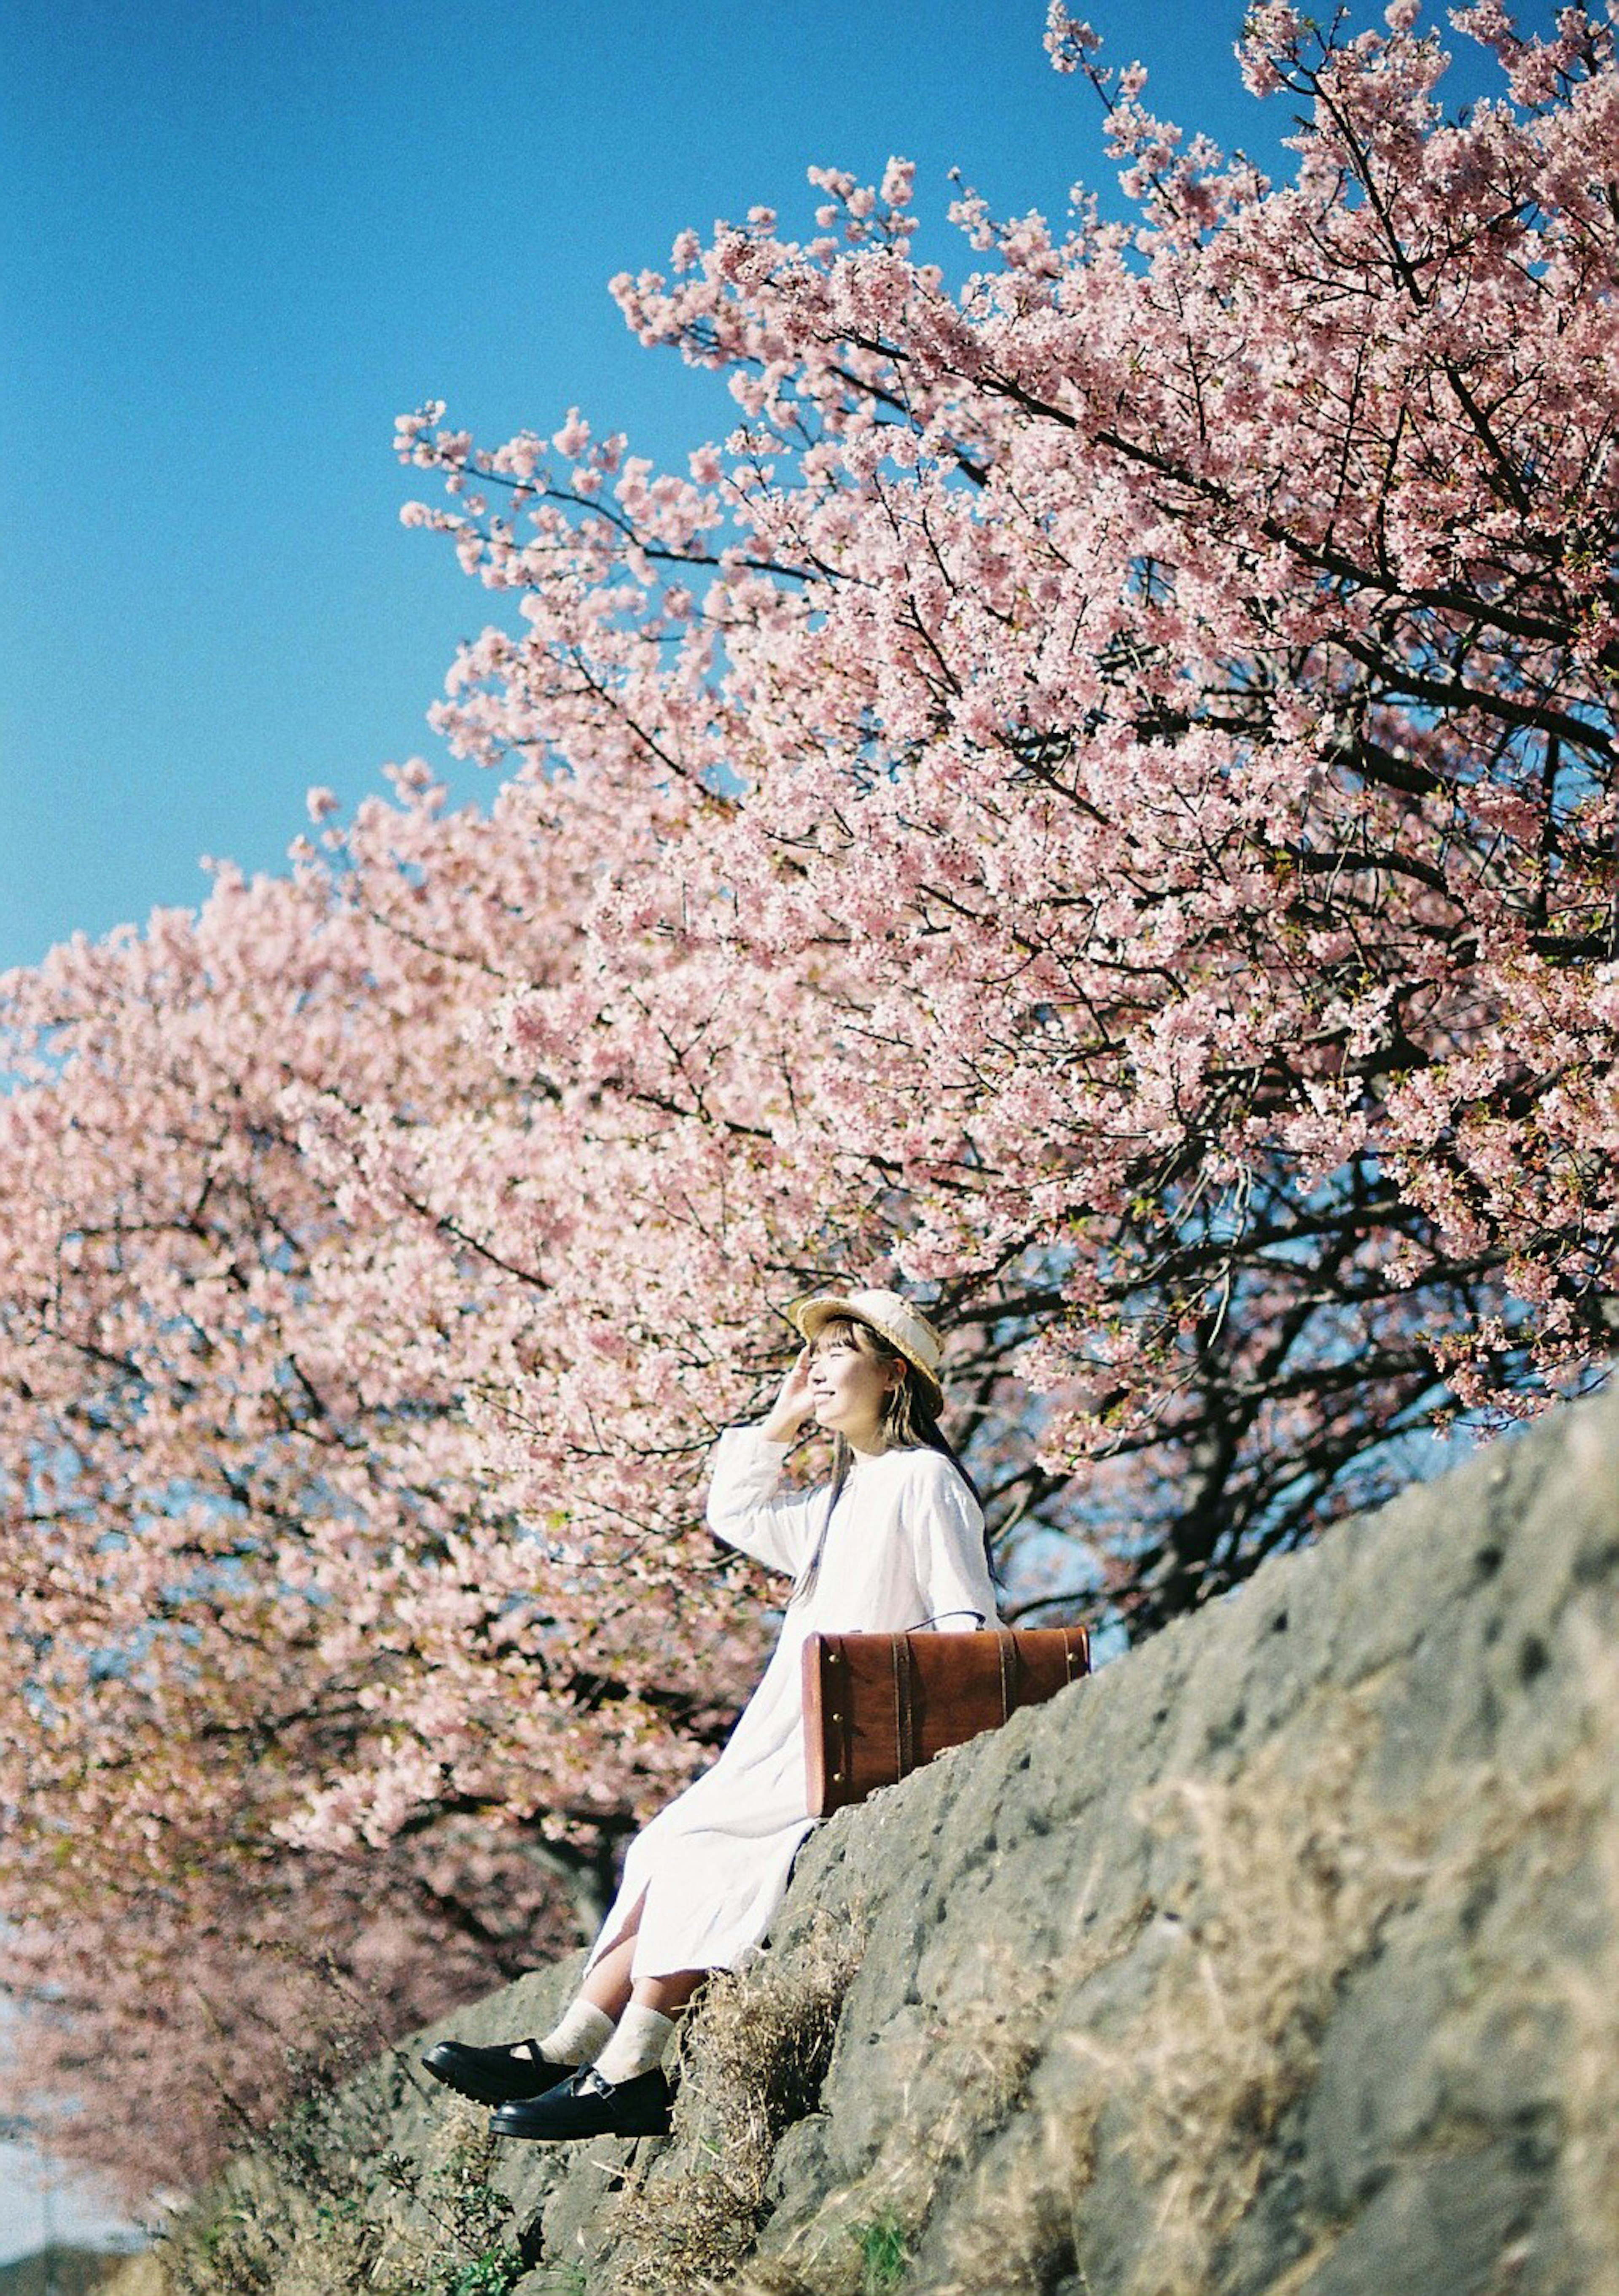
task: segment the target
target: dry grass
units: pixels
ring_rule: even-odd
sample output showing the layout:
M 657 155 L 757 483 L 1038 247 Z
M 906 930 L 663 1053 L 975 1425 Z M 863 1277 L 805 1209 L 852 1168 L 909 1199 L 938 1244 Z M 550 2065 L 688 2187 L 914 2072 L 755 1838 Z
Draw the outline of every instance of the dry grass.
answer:
M 1230 1786 L 1183 1780 L 1141 1807 L 1142 1822 L 1186 1842 L 1186 1876 L 1162 1914 L 1181 1939 L 1143 2013 L 1108 2042 L 1092 2032 L 1062 2039 L 1075 2059 L 1039 2114 L 1022 2111 L 1059 2000 L 1067 2017 L 1085 2015 L 1086 1988 L 1140 1940 L 1141 1912 L 1132 1908 L 1048 1968 L 1032 1971 L 1010 1954 L 984 1966 L 980 1998 L 952 2006 L 917 2046 L 916 2065 L 891 2064 L 885 2076 L 901 2103 L 875 2161 L 855 2183 L 830 2194 L 779 2258 L 751 2260 L 726 2287 L 735 2296 L 867 2296 L 871 2228 L 892 2225 L 912 2251 L 928 2239 L 927 2257 L 902 2284 L 949 2296 L 1037 2296 L 1074 2269 L 1075 2216 L 1091 2180 L 1099 2123 L 1109 2103 L 1122 2104 L 1139 2180 L 1151 2194 L 1156 2220 L 1141 2278 L 1141 2296 L 1192 2296 L 1221 2237 L 1257 2189 L 1266 2133 L 1309 2079 L 1323 2011 L 1345 1970 L 1369 1948 L 1380 1917 L 1421 1881 L 1419 1847 L 1357 1834 L 1349 1791 L 1372 1733 L 1363 1714 L 1352 1729 L 1337 1702 L 1297 1775 L 1284 1775 L 1281 1752 L 1263 1756 Z
M 1368 1759 L 1379 1737 L 1375 1694 L 1327 1697 L 1228 1782 L 1183 1777 L 1141 1803 L 1141 1821 L 1184 1849 L 1183 1873 L 1155 1918 L 1170 1942 L 1143 2007 L 1106 2032 L 1087 2022 L 1087 1989 L 1101 1968 L 1136 1942 L 1129 1923 L 1038 1980 L 986 1971 L 985 1997 L 929 2038 L 933 2078 L 912 2089 L 895 2069 L 895 2122 L 870 2171 L 830 2196 L 779 2258 L 750 2260 L 726 2286 L 732 2296 L 866 2296 L 863 2241 L 875 2225 L 895 2225 L 919 2261 L 899 2284 L 920 2296 L 1043 2296 L 1074 2271 L 1100 2136 L 1124 2154 L 1141 2202 L 1129 2296 L 1202 2296 L 1219 2284 L 1229 2243 L 1274 2167 L 1273 2140 L 1317 2075 L 1323 2037 L 1346 1979 L 1376 1955 L 1389 1923 L 1419 1906 L 1458 1937 L 1459 1980 L 1467 1910 L 1489 1891 L 1505 1890 L 1500 1930 L 1466 1944 L 1467 1981 L 1484 1998 L 1555 2011 L 1563 2035 L 1565 2143 L 1558 2176 L 1568 2222 L 1589 2257 L 1590 2296 L 1619 2296 L 1619 1657 L 1588 1640 L 1584 1735 L 1562 1759 L 1528 1780 L 1503 1763 L 1439 1775 L 1405 1813 L 1393 1816 L 1370 1786 Z M 1550 1959 L 1533 1911 L 1591 1859 L 1607 1906 L 1597 1964 Z M 1331 2252 L 1341 2226 L 1300 2224 L 1306 2249 L 1282 2284 L 1297 2285 Z M 1040 2112 L 1018 2111 L 1043 2045 L 1067 2051 L 1071 2062 L 1049 2082 Z M 1054 1997 L 1069 2031 L 1046 2043 Z
M 97 2296 L 168 2296 L 160 2261 L 155 2251 L 144 2250 L 132 2256 L 114 2268 L 102 2283 Z
M 891 2057 L 885 2076 L 896 2093 L 896 2111 L 874 2161 L 856 2181 L 833 2193 L 779 2256 L 751 2259 L 726 2287 L 727 2296 L 879 2296 L 911 2282 L 902 2264 L 923 2233 L 943 2189 L 973 2163 L 991 2137 L 1018 2112 L 1051 2015 L 1052 1972 L 1029 1969 L 1009 1950 L 983 1963 L 984 1994 L 977 2000 L 953 2004 L 912 2044 L 906 2058 Z M 996 2279 L 996 2292 L 1012 2284 Z
M 1509 1875 L 1516 1912 L 1494 1949 L 1469 1947 L 1470 1982 L 1524 2009 L 1545 2003 L 1559 2013 L 1564 2041 L 1565 2140 L 1558 2175 L 1569 2224 L 1585 2253 L 1590 2296 L 1619 2296 L 1619 1655 L 1585 1636 L 1585 1732 L 1575 1747 L 1539 1777 L 1525 1782 L 1507 1764 L 1445 1775 L 1397 1822 L 1366 1788 L 1365 1757 L 1377 1738 L 1374 1710 L 1353 1699 L 1324 1710 L 1308 1742 L 1278 1742 L 1228 1784 L 1182 1779 L 1142 1806 L 1147 1821 L 1185 1840 L 1191 1862 L 1167 1912 L 1184 1937 L 1140 2015 L 1124 2033 L 1067 2035 L 1081 2073 L 1076 2088 L 985 2190 L 983 2177 L 950 2216 L 947 2266 L 927 2280 L 930 2296 L 999 2296 L 1049 2289 L 1074 2259 L 1061 2229 L 1083 2211 L 1098 2125 L 1108 2105 L 1151 2214 L 1130 2281 L 1130 2296 L 1200 2296 L 1219 2284 L 1223 2250 L 1271 2169 L 1271 2139 L 1316 2077 L 1323 2033 L 1345 1979 L 1375 1953 L 1387 1923 L 1419 1902 L 1461 1937 L 1463 1907 Z M 1590 1858 L 1596 1867 L 1603 1900 L 1602 1948 L 1596 1964 L 1547 1959 L 1527 1915 Z M 1308 2278 L 1332 2248 L 1341 2226 L 1300 2226 L 1310 2245 L 1273 2295 Z
M 732 2270 L 756 2233 L 776 2147 L 788 2127 L 814 2110 L 830 2055 L 841 2005 L 860 1958 L 860 1939 L 850 1924 L 828 1918 L 812 1926 L 806 1943 L 789 1960 L 765 1958 L 742 1972 L 713 1979 L 683 2041 L 683 2077 L 675 2110 L 671 2173 L 626 2192 L 618 2211 L 619 2238 L 613 2261 L 615 2285 L 628 2296 L 675 2296 L 678 2291 L 707 2289 Z
M 489 2131 L 487 2109 L 456 2099 L 443 2112 L 420 2163 L 389 2152 L 370 2166 L 370 2176 L 412 2203 L 411 2220 L 405 2226 L 385 2220 L 374 2186 L 369 2194 L 374 2250 L 368 2277 L 369 2290 L 398 2290 L 401 2296 L 417 2296 L 417 2291 L 449 2292 L 449 2296 L 498 2296 L 520 2276 L 521 2263 L 514 2241 L 511 2204 L 491 2181 L 501 2155 L 498 2143 Z M 302 2296 L 302 2292 L 288 2290 L 283 2296 Z
M 1576 1811 L 1591 1849 L 1601 1913 L 1602 1942 L 1593 1964 L 1561 1964 L 1555 1973 L 1566 2019 L 1565 2137 L 1560 2176 L 1572 2227 L 1585 2254 L 1587 2296 L 1619 2296 L 1619 1652 L 1577 1621 L 1576 1644 L 1590 1686 L 1589 1730 L 1577 1770 Z
M 1215 2247 L 1258 2189 L 1267 2133 L 1309 2080 L 1326 2007 L 1345 1971 L 1369 1950 L 1383 1916 L 1421 1883 L 1421 1845 L 1356 1826 L 1350 1791 L 1372 1733 L 1363 1713 L 1353 1728 L 1337 1703 L 1306 1763 L 1287 1776 L 1280 1748 L 1262 1756 L 1232 1784 L 1182 1780 L 1142 1805 L 1142 1822 L 1186 1843 L 1185 1878 L 1160 1915 L 1180 1939 L 1144 2011 L 1113 2039 L 1068 2033 L 1059 2045 L 1074 2053 L 1057 2103 L 1021 2115 L 1031 2073 L 1049 2039 L 1055 2000 L 1083 2017 L 1087 1987 L 1140 1939 L 1137 1910 L 1046 1971 L 986 1964 L 983 1998 L 952 2011 L 928 2041 L 928 2068 L 868 2172 L 825 2203 L 780 2259 L 748 2267 L 733 2284 L 736 2296 L 865 2296 L 863 2238 L 874 2223 L 894 2222 L 914 2246 L 936 2225 L 921 2277 L 903 2284 L 948 2296 L 1038 2296 L 1074 2269 L 1075 2216 L 1091 2181 L 1099 2123 L 1109 2104 L 1122 2106 L 1139 2180 L 1150 2194 L 1155 2219 L 1139 2277 L 1141 2296 L 1187 2296 L 1206 2284 Z M 901 2095 L 909 2086 L 899 2066 L 889 2075 Z
M 1013 2146 L 998 2148 L 980 2164 L 971 2180 L 946 2202 L 937 2260 L 928 2284 L 957 2296 L 1040 2296 L 1075 2273 L 1074 2201 L 1091 2183 L 1101 2099 L 1090 2096 L 1059 2113 L 1029 2114 Z
M 286 2114 L 263 2135 L 258 2151 L 239 2159 L 201 2204 L 179 2222 L 154 2252 L 164 2296 L 501 2296 L 520 2274 L 518 2254 L 509 2242 L 511 2206 L 488 2181 L 495 2151 L 482 2113 L 461 2106 L 446 2112 L 424 2161 L 411 2163 L 386 2150 L 387 2120 L 375 2084 L 338 2082 L 323 2056 L 298 2069 L 298 2091 Z M 388 2200 L 398 2194 L 410 2203 L 410 2221 L 403 2226 Z
M 1151 2224 L 1132 2278 L 1132 2296 L 1186 2296 L 1210 2284 L 1220 2245 L 1255 2199 L 1268 2164 L 1268 2144 L 1283 2114 L 1311 2085 L 1331 2003 L 1348 1973 L 1368 1957 L 1388 1918 L 1423 1892 L 1438 1824 L 1435 1813 L 1399 1824 L 1367 1810 L 1358 1784 L 1375 1726 L 1365 1703 L 1334 1701 L 1331 1723 L 1312 1733 L 1303 1759 L 1296 1737 L 1273 1742 L 1231 1782 L 1180 1779 L 1142 1806 L 1146 1822 L 1186 1841 L 1190 1867 L 1165 1911 L 1183 1939 L 1134 2030 L 1111 2045 L 1084 2034 L 1069 2037 L 1097 2094 L 1121 2102 L 1134 2172 L 1150 2200 Z

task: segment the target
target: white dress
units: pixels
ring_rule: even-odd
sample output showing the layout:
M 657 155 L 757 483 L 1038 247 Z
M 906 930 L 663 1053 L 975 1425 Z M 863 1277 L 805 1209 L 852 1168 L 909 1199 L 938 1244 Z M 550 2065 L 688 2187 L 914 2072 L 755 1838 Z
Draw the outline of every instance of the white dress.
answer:
M 897 1448 L 855 1462 L 828 1521 L 828 1489 L 776 1496 L 786 1447 L 743 1426 L 724 1433 L 714 1453 L 707 1521 L 717 1537 L 773 1569 L 797 1577 L 824 1529 L 824 1545 L 813 1578 L 788 1606 L 778 1643 L 764 1676 L 715 1765 L 653 1818 L 630 1844 L 617 1892 L 591 1956 L 591 1965 L 619 1939 L 643 1898 L 632 1971 L 636 1979 L 735 1966 L 762 1940 L 783 1897 L 796 1852 L 816 1822 L 808 1813 L 801 1689 L 801 1648 L 810 1632 L 904 1631 L 932 1624 L 953 1631 L 996 1622 L 994 1597 L 984 1554 L 982 1512 L 948 1459 L 929 1448 Z

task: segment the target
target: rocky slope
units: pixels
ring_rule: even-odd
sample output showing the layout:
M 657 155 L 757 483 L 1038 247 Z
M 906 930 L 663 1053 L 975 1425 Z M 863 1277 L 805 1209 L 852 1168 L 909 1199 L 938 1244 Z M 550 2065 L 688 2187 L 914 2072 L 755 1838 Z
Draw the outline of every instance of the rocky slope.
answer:
M 1246 1590 L 819 1832 L 803 1854 L 775 1939 L 751 1972 L 717 1983 L 688 2022 L 685 2075 L 670 2141 L 493 2148 L 482 2124 L 394 2054 L 332 2093 L 317 2088 L 264 2157 L 241 2163 L 165 2252 L 170 2288 L 191 2296 L 344 2290 L 667 2292 L 715 2284 L 765 2296 L 862 2296 L 878 2290 L 1087 2296 L 1619 2296 L 1619 1393 L 1579 1406 L 1261 1572 Z M 465 2038 L 509 2038 L 540 2029 L 568 1990 L 574 1967 L 541 1973 L 454 2021 Z

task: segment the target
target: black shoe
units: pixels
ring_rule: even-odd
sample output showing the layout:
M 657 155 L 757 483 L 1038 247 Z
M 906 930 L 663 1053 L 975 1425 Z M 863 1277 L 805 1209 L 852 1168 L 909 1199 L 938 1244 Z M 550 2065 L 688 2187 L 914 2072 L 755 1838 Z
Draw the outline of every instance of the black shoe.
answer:
M 615 2084 L 603 2079 L 593 2067 L 585 2067 L 537 2097 L 503 2103 L 491 2115 L 490 2130 L 495 2136 L 545 2141 L 560 2141 L 600 2136 L 641 2136 L 666 2135 L 670 2126 L 671 2090 L 661 2067 Z
M 436 2078 L 463 2096 L 491 2105 L 542 2095 L 575 2070 L 540 2057 L 535 2041 L 495 2046 L 478 2046 L 448 2039 L 437 2042 L 422 2056 L 421 2062 Z

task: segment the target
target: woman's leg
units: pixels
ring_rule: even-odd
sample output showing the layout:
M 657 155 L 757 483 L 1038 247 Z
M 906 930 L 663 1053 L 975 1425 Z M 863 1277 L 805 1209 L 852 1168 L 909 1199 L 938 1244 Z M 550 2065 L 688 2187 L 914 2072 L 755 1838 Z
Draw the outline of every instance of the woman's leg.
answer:
M 633 1918 L 634 1925 L 600 1957 L 583 1981 L 579 1997 L 597 2007 L 616 2022 L 632 1997 L 631 1972 L 640 1915 L 638 1906 Z
M 593 2034 L 590 2055 L 604 2078 L 618 2083 L 657 2067 L 673 2038 L 675 2021 L 707 1973 L 703 1969 L 676 1972 L 652 1978 L 634 1979 L 633 1964 L 645 1900 L 644 1890 L 610 1945 L 588 1972 L 568 2018 L 577 2023 L 585 2007 L 612 2020 L 615 2030 L 604 2042 Z M 560 2026 L 546 2040 L 554 2048 L 563 2034 Z M 578 2038 L 570 2028 L 567 2038 L 573 2043 Z
M 707 1972 L 693 1970 L 634 1980 L 629 2003 L 621 2015 L 611 2038 L 594 2057 L 595 2070 L 602 2079 L 617 2085 L 648 2075 L 661 2067 L 675 2037 L 677 2019 Z
M 666 1977 L 637 1977 L 609 2043 L 595 2053 L 595 2069 L 604 2081 L 634 2080 L 660 2068 L 675 2035 L 675 2020 L 707 1975 L 707 1970 L 675 1970 Z
M 671 2019 L 686 2005 L 696 1988 L 708 1972 L 701 1969 L 676 1972 L 658 1978 L 635 1980 L 631 1997 L 637 2005 L 652 2009 Z

